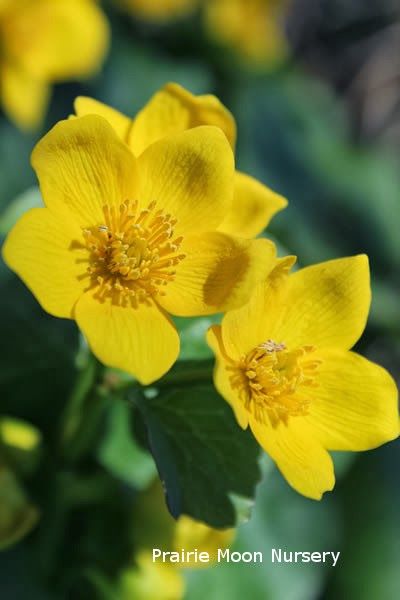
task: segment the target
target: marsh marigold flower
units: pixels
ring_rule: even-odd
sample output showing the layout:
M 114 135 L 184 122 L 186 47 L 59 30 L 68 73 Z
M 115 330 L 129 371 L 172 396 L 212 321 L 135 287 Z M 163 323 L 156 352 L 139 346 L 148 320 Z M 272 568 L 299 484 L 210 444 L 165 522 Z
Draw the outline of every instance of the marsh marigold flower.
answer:
M 360 451 L 376 447 L 399 436 L 398 395 L 396 385 L 386 370 L 350 350 L 364 330 L 370 305 L 369 271 L 367 256 L 360 256 L 330 261 L 306 268 L 287 276 L 282 272 L 280 277 L 270 276 L 267 282 L 258 286 L 248 304 L 225 315 L 221 325 L 209 329 L 208 340 L 216 355 L 215 384 L 220 393 L 233 408 L 238 422 L 244 430 L 248 425 L 261 446 L 272 458 L 291 486 L 306 496 L 316 499 L 334 486 L 333 464 L 327 450 Z
M 212 528 L 187 516 L 182 516 L 172 526 L 172 535 L 171 547 L 163 548 L 164 551 L 181 553 L 184 552 L 185 560 L 178 562 L 173 560 L 164 562 L 160 557 L 154 561 L 151 549 L 142 549 L 135 558 L 135 566 L 129 567 L 122 572 L 119 582 L 119 591 L 121 599 L 150 600 L 182 600 L 185 596 L 185 581 L 183 575 L 185 569 L 202 569 L 210 567 L 218 561 L 218 550 L 229 548 L 233 541 L 235 534 L 235 529 L 217 530 Z M 202 562 L 194 558 L 195 551 L 198 557 L 201 552 L 208 552 L 209 562 Z M 165 511 L 165 504 L 159 510 Z
M 29 423 L 5 416 L 0 416 L 0 551 L 16 543 L 31 531 L 38 521 L 39 512 L 29 501 L 22 486 L 14 472 L 9 465 L 18 466 L 22 470 L 30 465 L 29 454 L 35 452 L 40 443 L 40 433 Z
M 234 150 L 236 139 L 236 125 L 233 116 L 221 102 L 213 95 L 205 95 L 195 96 L 176 83 L 169 83 L 156 93 L 133 120 L 113 109 L 93 99 L 84 97 L 77 98 L 75 105 L 76 115 L 81 116 L 89 114 L 97 114 L 104 117 L 136 156 L 138 156 L 153 143 L 167 136 L 203 125 L 220 127 Z M 222 221 L 218 226 L 218 231 L 248 238 L 254 237 L 263 231 L 273 216 L 287 205 L 287 200 L 255 179 L 236 170 L 234 178 L 234 193 L 233 200 Z
M 44 115 L 49 100 L 51 84 L 71 79 L 87 78 L 98 69 L 105 54 L 108 44 L 108 26 L 105 18 L 95 0 L 0 0 L 0 95 L 2 107 L 10 118 L 22 129 L 32 129 L 39 125 Z
M 136 159 L 103 117 L 92 115 L 60 122 L 41 140 L 33 151 L 32 164 L 37 173 L 46 208 L 31 209 L 17 223 L 6 240 L 3 252 L 6 263 L 23 279 L 46 311 L 55 316 L 76 319 L 95 355 L 107 365 L 128 371 L 144 383 L 150 383 L 163 375 L 176 360 L 179 350 L 179 336 L 167 314 L 186 316 L 210 314 L 242 305 L 248 298 L 253 287 L 275 264 L 275 246 L 267 239 L 245 240 L 216 231 L 232 202 L 234 164 L 232 150 L 222 132 L 216 127 L 200 127 L 167 137 L 151 145 Z
M 173 550 L 179 553 L 182 549 L 186 552 L 192 552 L 196 550 L 199 552 L 207 552 L 209 556 L 209 562 L 196 561 L 193 557 L 189 556 L 189 559 L 183 566 L 191 568 L 207 568 L 218 561 L 218 550 L 229 548 L 233 542 L 236 532 L 234 528 L 226 529 L 215 529 L 210 527 L 204 523 L 197 521 L 185 515 L 179 517 L 176 523 L 173 540 Z
M 203 569 L 211 566 L 218 561 L 218 549 L 228 549 L 233 542 L 236 529 L 215 529 L 186 515 L 182 515 L 176 520 L 170 515 L 165 502 L 165 494 L 160 481 L 156 480 L 145 490 L 140 493 L 136 499 L 133 525 L 137 534 L 137 550 L 132 564 L 122 572 L 119 583 L 119 598 L 129 600 L 181 600 L 185 595 L 184 570 L 189 569 Z M 170 554 L 163 563 L 162 556 L 153 560 L 153 549 L 169 552 L 179 553 L 182 561 L 170 560 Z M 193 555 L 197 549 L 197 557 L 200 552 L 208 552 L 209 562 L 196 561 Z M 146 522 L 146 528 L 138 526 Z
M 153 562 L 152 552 L 149 550 L 140 552 L 135 558 L 135 565 L 122 571 L 119 581 L 118 590 L 120 600 L 130 600 L 133 598 L 136 600 L 183 600 L 185 593 L 185 582 L 179 570 L 173 563 Z
M 261 64 L 272 64 L 284 59 L 289 49 L 284 30 L 284 19 L 287 8 L 288 0 L 204 0 L 205 25 L 211 36 L 218 42 L 235 50 L 239 56 L 250 62 Z

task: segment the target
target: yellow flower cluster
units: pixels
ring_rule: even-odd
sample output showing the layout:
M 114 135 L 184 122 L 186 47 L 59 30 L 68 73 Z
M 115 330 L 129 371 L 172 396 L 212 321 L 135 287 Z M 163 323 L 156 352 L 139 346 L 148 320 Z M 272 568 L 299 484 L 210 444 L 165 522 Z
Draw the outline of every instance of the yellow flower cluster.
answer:
M 285 205 L 285 200 L 246 175 L 234 172 L 234 155 L 225 130 L 233 142 L 234 127 L 231 115 L 211 96 L 196 98 L 175 85 L 165 88 L 152 99 L 134 121 L 92 100 L 81 98 L 76 103 L 77 117 L 58 123 L 39 143 L 32 154 L 32 163 L 37 173 L 46 207 L 28 211 L 12 230 L 4 247 L 5 260 L 29 286 L 45 310 L 58 317 L 74 318 L 87 338 L 93 351 L 102 362 L 130 372 L 146 385 L 160 378 L 174 363 L 179 353 L 179 336 L 168 315 L 189 316 L 213 314 L 238 307 L 246 301 L 251 291 L 276 264 L 275 246 L 267 239 L 248 239 L 248 231 L 260 232 L 274 213 Z
M 131 564 L 120 573 L 118 589 L 120 600 L 180 600 L 185 597 L 185 571 L 189 570 L 206 568 L 218 563 L 218 551 L 228 549 L 234 541 L 236 529 L 215 529 L 184 515 L 180 516 L 177 521 L 172 518 L 166 506 L 162 487 L 159 482 L 153 482 L 149 488 L 139 494 L 136 503 L 138 549 Z M 168 554 L 165 559 L 157 557 L 153 561 L 153 552 L 155 548 Z M 195 559 L 202 553 L 207 553 L 210 561 L 204 562 Z M 178 562 L 170 557 L 171 552 L 185 557 Z M 146 529 L 139 529 L 139 524 L 146 522 Z
M 87 78 L 98 69 L 107 49 L 109 36 L 108 23 L 95 0 L 0 0 L 0 100 L 2 107 L 9 117 L 22 129 L 31 129 L 40 125 L 50 98 L 51 84 L 71 79 Z
M 52 84 L 75 79 L 87 78 L 98 70 L 105 56 L 109 43 L 109 28 L 108 23 L 96 0 L 0 0 L 0 103 L 7 116 L 23 130 L 30 130 L 40 126 L 50 99 Z M 189 14 L 200 6 L 207 31 L 220 44 L 231 47 L 246 59 L 260 64 L 277 62 L 286 55 L 287 46 L 282 23 L 282 19 L 286 10 L 286 1 L 278 0 L 153 0 L 115 0 L 119 5 L 139 19 L 162 22 Z
M 208 553 L 210 560 L 206 563 L 198 562 L 193 558 L 179 564 L 154 560 L 151 550 L 142 550 L 135 558 L 135 567 L 126 569 L 121 575 L 119 588 L 121 600 L 129 600 L 133 598 L 137 600 L 148 600 L 156 598 L 158 600 L 181 600 L 185 594 L 185 581 L 182 572 L 187 569 L 195 569 L 209 567 L 216 563 L 218 550 L 228 548 L 233 541 L 235 529 L 219 530 L 213 529 L 202 523 L 182 515 L 177 521 L 173 531 L 172 550 L 179 553 L 183 552 L 197 554 L 204 552 Z
M 134 120 L 90 98 L 77 98 L 75 116 L 58 124 L 37 144 L 32 157 L 46 207 L 26 212 L 10 233 L 3 249 L 5 261 L 27 284 L 46 311 L 56 316 L 75 319 L 95 355 L 105 364 L 128 371 L 145 385 L 157 380 L 174 364 L 179 352 L 179 335 L 168 315 L 194 316 L 225 312 L 221 326 L 212 327 L 207 338 L 217 357 L 215 386 L 233 409 L 240 427 L 248 427 L 291 485 L 302 494 L 317 499 L 334 485 L 333 465 L 327 450 L 367 450 L 399 436 L 397 388 L 387 371 L 350 351 L 364 330 L 370 303 L 369 267 L 365 255 L 326 262 L 289 274 L 295 258 L 277 259 L 274 243 L 264 238 L 254 239 L 287 201 L 248 175 L 235 171 L 234 151 L 236 130 L 232 114 L 213 96 L 194 96 L 174 83 L 157 92 Z

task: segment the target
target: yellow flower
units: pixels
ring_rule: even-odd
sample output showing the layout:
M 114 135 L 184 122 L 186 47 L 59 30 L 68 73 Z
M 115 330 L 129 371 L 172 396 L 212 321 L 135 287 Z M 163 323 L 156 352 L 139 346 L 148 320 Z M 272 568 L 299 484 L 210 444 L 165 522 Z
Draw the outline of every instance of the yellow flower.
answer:
M 121 574 L 119 591 L 121 599 L 150 600 L 179 600 L 183 598 L 185 585 L 183 574 L 185 569 L 206 568 L 216 561 L 218 548 L 225 549 L 231 545 L 235 534 L 235 529 L 216 530 L 185 515 L 180 516 L 177 520 L 173 519 L 166 506 L 164 493 L 160 480 L 155 480 L 149 487 L 138 495 L 135 506 L 135 519 L 133 523 L 135 538 L 138 550 L 131 565 Z M 165 557 L 165 563 L 159 556 L 153 561 L 153 549 L 159 549 L 164 552 L 199 552 L 209 552 L 210 563 L 196 562 L 185 554 L 182 562 L 177 562 L 169 555 Z
M 181 316 L 206 315 L 237 307 L 246 302 L 255 284 L 266 276 L 275 263 L 275 246 L 267 239 L 245 240 L 216 231 L 231 203 L 233 184 L 233 153 L 223 133 L 217 127 L 203 126 L 167 137 L 153 144 L 136 159 L 103 117 L 93 115 L 59 122 L 38 144 L 32 154 L 32 164 L 38 176 L 46 208 L 32 209 L 19 220 L 8 236 L 3 249 L 5 261 L 24 281 L 47 312 L 58 317 L 75 319 L 96 356 L 105 364 L 128 371 L 146 384 L 158 379 L 171 367 L 179 354 L 179 336 L 166 313 Z
M 40 456 L 41 443 L 42 439 L 40 432 L 31 424 L 25 421 L 11 417 L 5 416 L 0 416 L 0 445 L 6 458 L 7 462 L 17 468 L 19 473 L 30 473 L 36 466 Z
M 163 22 L 177 18 L 188 14 L 194 10 L 200 0 L 117 0 L 117 3 L 128 10 L 132 15 L 141 19 L 153 22 Z
M 119 583 L 119 591 L 122 599 L 149 600 L 180 600 L 184 597 L 185 587 L 185 581 L 181 571 L 187 568 L 193 569 L 210 567 L 217 559 L 217 553 L 219 548 L 223 549 L 229 547 L 235 534 L 235 530 L 216 530 L 185 516 L 181 516 L 176 523 L 173 538 L 172 552 L 205 552 L 209 552 L 210 562 L 206 563 L 197 562 L 191 556 L 188 561 L 179 563 L 169 562 L 163 562 L 159 559 L 154 561 L 151 550 L 141 550 L 135 558 L 135 567 L 129 567 L 122 573 Z M 164 504 L 161 510 L 166 510 Z
M 185 581 L 183 575 L 185 569 L 207 568 L 217 561 L 218 549 L 225 549 L 230 546 L 235 535 L 235 529 L 217 530 L 212 528 L 187 516 L 181 516 L 177 521 L 173 520 L 166 508 L 161 486 L 152 487 L 150 494 L 146 493 L 145 499 L 151 503 L 145 507 L 145 514 L 141 514 L 142 521 L 147 519 L 146 536 L 150 530 L 150 536 L 147 541 L 146 548 L 142 548 L 135 557 L 135 564 L 122 572 L 119 582 L 119 592 L 122 599 L 149 600 L 180 600 L 184 597 L 185 587 Z M 152 547 L 161 548 L 168 552 L 188 553 L 197 551 L 197 555 L 202 552 L 207 552 L 209 556 L 209 562 L 198 562 L 191 556 L 185 555 L 185 560 L 178 563 L 167 559 L 164 563 L 160 558 L 153 560 Z
M 205 23 L 210 35 L 219 42 L 236 50 L 239 55 L 248 60 L 257 63 L 273 63 L 284 58 L 288 50 L 288 46 L 284 31 L 283 21 L 287 6 L 287 0 L 205 0 Z
M 119 584 L 119 597 L 123 600 L 180 600 L 184 597 L 185 587 L 185 582 L 178 569 L 172 563 L 153 562 L 151 551 L 143 551 L 136 556 L 136 568 L 128 568 L 122 573 Z
M 236 141 L 236 125 L 232 115 L 215 96 L 209 95 L 196 96 L 174 83 L 169 83 L 154 95 L 133 120 L 113 109 L 91 98 L 81 97 L 75 101 L 76 115 L 97 114 L 104 117 L 111 125 L 122 140 L 127 144 L 134 154 L 138 156 L 153 143 L 173 134 L 203 125 L 212 125 L 220 128 L 225 134 L 233 149 Z M 286 200 L 253 178 L 236 170 L 234 182 L 234 195 L 232 204 L 227 210 L 224 218 L 218 227 L 218 231 L 248 238 L 254 237 L 263 231 L 273 216 L 287 205 Z
M 389 374 L 382 368 L 350 350 L 364 330 L 370 305 L 369 271 L 367 256 L 361 256 L 330 261 L 306 268 L 288 276 L 275 277 L 258 287 L 247 305 L 225 315 L 222 325 L 209 329 L 208 340 L 217 357 L 215 384 L 220 393 L 231 406 L 241 427 L 245 429 L 249 425 L 260 445 L 272 458 L 291 486 L 309 498 L 320 499 L 323 492 L 334 487 L 333 465 L 327 450 L 348 450 L 359 451 L 373 448 L 399 436 L 397 388 Z
M 95 0 L 0 0 L 0 95 L 2 106 L 9 117 L 22 129 L 32 129 L 39 125 L 45 113 L 50 95 L 50 84 L 64 80 L 88 77 L 98 69 L 108 46 L 108 26 L 105 18 Z
M 34 426 L 27 422 L 10 417 L 0 417 L 0 438 L 5 445 L 24 451 L 29 452 L 34 450 L 41 444 L 41 434 Z
M 183 549 L 186 552 L 191 552 L 197 550 L 200 552 L 207 552 L 210 558 L 210 563 L 196 562 L 192 556 L 188 563 L 180 565 L 183 567 L 196 568 L 202 568 L 207 567 L 217 561 L 218 553 L 218 549 L 223 549 L 227 548 L 232 544 L 235 534 L 235 529 L 218 530 L 210 527 L 203 523 L 195 520 L 187 516 L 183 515 L 178 519 L 176 523 L 173 541 L 173 550 L 179 552 Z

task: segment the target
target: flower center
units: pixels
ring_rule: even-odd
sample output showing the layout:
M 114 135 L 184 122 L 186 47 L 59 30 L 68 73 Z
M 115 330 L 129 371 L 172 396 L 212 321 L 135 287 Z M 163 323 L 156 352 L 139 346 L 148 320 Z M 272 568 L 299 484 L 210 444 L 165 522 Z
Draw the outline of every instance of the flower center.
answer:
M 307 388 L 317 386 L 315 379 L 317 369 L 321 361 L 312 356 L 315 351 L 314 346 L 305 346 L 292 350 L 288 350 L 284 343 L 278 343 L 272 340 L 268 340 L 252 350 L 240 360 L 238 364 L 228 367 L 230 373 L 230 382 L 233 389 L 237 389 L 246 409 L 251 413 L 258 422 L 266 423 L 268 419 L 272 426 L 276 427 L 280 422 L 287 424 L 289 417 L 307 415 L 310 401 L 307 395 Z
M 152 202 L 147 208 L 139 211 L 136 202 L 126 202 L 120 206 L 118 211 L 108 206 L 103 207 L 104 223 L 97 226 L 82 230 L 90 254 L 88 271 L 91 281 L 90 288 L 96 288 L 95 297 L 102 301 L 110 298 L 115 304 L 136 306 L 141 302 L 147 302 L 150 297 L 166 295 L 162 288 L 175 278 L 176 271 L 172 268 L 186 257 L 178 253 L 183 237 L 174 237 L 174 227 L 177 221 L 171 215 L 156 209 L 156 203 Z

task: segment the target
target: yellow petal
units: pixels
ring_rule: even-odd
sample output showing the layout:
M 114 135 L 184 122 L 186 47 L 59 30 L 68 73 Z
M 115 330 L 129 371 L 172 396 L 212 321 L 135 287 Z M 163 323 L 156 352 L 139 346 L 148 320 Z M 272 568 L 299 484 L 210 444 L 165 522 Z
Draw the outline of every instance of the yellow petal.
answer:
M 182 600 L 185 595 L 185 581 L 176 565 L 170 562 L 153 561 L 152 553 L 146 550 L 142 550 L 135 555 L 135 566 L 123 570 L 120 575 L 118 591 L 118 600 Z
M 249 301 L 240 308 L 227 312 L 224 316 L 222 323 L 222 337 L 227 353 L 232 359 L 237 360 L 261 343 L 271 338 L 270 332 L 273 328 L 275 319 L 279 319 L 282 309 L 282 299 L 285 295 L 287 287 L 285 280 L 278 281 L 279 285 L 275 285 L 275 276 L 273 276 L 274 285 L 263 282 L 255 286 Z M 274 274 L 274 268 L 270 274 Z
M 288 45 L 285 35 L 283 22 L 287 2 L 266 0 L 205 0 L 205 21 L 209 34 L 219 43 L 232 47 L 245 59 L 259 63 L 272 63 L 285 57 L 288 50 Z
M 224 348 L 221 332 L 221 328 L 218 324 L 210 328 L 207 333 L 207 343 L 213 351 L 216 358 L 216 362 L 214 372 L 214 383 L 217 390 L 222 397 L 229 403 L 233 410 L 237 421 L 242 429 L 246 429 L 248 425 L 248 413 L 244 407 L 237 394 L 230 384 L 228 368 L 235 364 L 228 357 Z
M 332 450 L 349 450 L 358 451 L 372 449 L 399 436 L 398 392 L 396 384 L 386 370 L 355 353 L 332 350 L 326 350 L 319 353 L 322 363 L 318 371 L 318 387 L 309 389 L 311 398 L 309 423 L 315 430 L 323 446 Z
M 266 340 L 271 339 L 278 343 L 284 343 L 292 349 L 304 345 L 314 345 L 318 347 L 337 347 L 345 350 L 351 348 L 359 338 L 365 327 L 370 303 L 370 292 L 368 259 L 364 254 L 359 256 L 329 261 L 302 269 L 283 280 L 279 286 L 276 282 L 257 287 L 248 305 L 226 315 L 223 322 L 223 333 L 224 343 L 230 356 L 234 357 L 245 353 Z
M 5 62 L 0 62 L 0 93 L 2 106 L 8 117 L 22 130 L 31 130 L 39 127 L 44 118 L 50 98 L 50 90 L 48 85 L 40 79 L 34 77 L 22 68 L 13 64 Z
M 38 79 L 50 82 L 71 78 L 86 77 L 98 69 L 108 46 L 109 31 L 107 22 L 97 3 L 90 0 L 37 0 L 15 8 L 8 14 L 3 28 L 2 41 L 8 57 Z
M 237 171 L 235 175 L 233 203 L 231 209 L 217 230 L 227 233 L 247 238 L 251 238 L 255 237 L 265 229 L 272 218 L 276 213 L 286 207 L 287 203 L 286 199 L 271 190 L 255 179 L 247 175 Z
M 302 417 L 292 417 L 287 426 L 281 422 L 275 429 L 268 424 L 262 425 L 252 418 L 249 423 L 254 435 L 261 446 L 272 458 L 287 481 L 296 491 L 305 496 L 317 500 L 321 499 L 323 493 L 333 489 L 335 481 L 332 461 L 329 455 L 318 440 L 312 435 L 312 431 Z
M 0 15 L 5 13 L 12 5 L 15 1 L 16 0 L 0 0 Z
M 106 205 L 118 207 L 126 200 L 136 198 L 136 172 L 135 159 L 127 147 L 119 140 L 109 124 L 101 117 L 92 115 L 60 122 L 37 144 L 32 154 L 32 164 L 38 176 L 43 197 L 46 205 L 54 211 L 64 212 L 68 209 L 75 220 L 84 227 L 100 225 L 105 221 L 102 208 Z
M 275 327 L 274 334 L 279 331 L 282 339 L 292 346 L 299 346 L 310 343 L 322 347 L 328 346 L 349 349 L 357 342 L 365 328 L 371 300 L 370 281 L 368 259 L 366 255 L 357 256 L 329 261 L 302 269 L 288 278 L 288 286 L 287 303 L 279 324 Z
M 169 135 L 180 133 L 188 129 L 203 125 L 209 125 L 218 127 L 224 132 L 231 145 L 234 146 L 236 137 L 236 125 L 232 115 L 214 95 L 195 96 L 176 83 L 169 83 L 152 97 L 148 104 L 139 112 L 134 121 L 129 138 L 129 143 L 134 154 L 139 155 L 151 144 Z
M 30 423 L 16 418 L 2 416 L 4 417 L 0 417 L 0 439 L 2 444 L 28 452 L 37 449 L 41 442 L 42 437 L 40 431 Z
M 120 139 L 126 142 L 128 137 L 128 133 L 132 122 L 128 117 L 111 107 L 96 100 L 88 97 L 81 97 L 76 97 L 74 104 L 75 111 L 77 116 L 80 117 L 87 115 L 98 115 L 104 118 L 111 126 Z
M 78 325 L 86 337 L 93 352 L 101 362 L 111 367 L 122 369 L 133 375 L 143 384 L 149 384 L 160 378 L 168 371 L 175 361 L 179 353 L 179 337 L 173 325 L 157 306 L 152 303 L 148 305 L 141 303 L 137 309 L 115 305 L 108 301 L 101 303 L 93 298 L 91 294 L 87 293 L 77 303 L 75 314 Z
M 173 550 L 179 552 L 183 549 L 187 552 L 192 552 L 196 550 L 199 552 L 207 552 L 209 556 L 210 562 L 206 563 L 198 562 L 193 558 L 189 556 L 187 562 L 182 564 L 182 567 L 195 568 L 207 567 L 211 564 L 217 562 L 219 549 L 223 549 L 227 548 L 232 544 L 235 534 L 235 529 L 230 529 L 220 530 L 214 529 L 201 522 L 194 520 L 184 515 L 177 519 L 173 544 Z
M 85 265 L 84 261 L 87 256 L 86 250 L 71 249 L 72 240 L 80 240 L 82 236 L 80 228 L 72 220 L 64 216 L 62 220 L 58 218 L 46 208 L 34 208 L 21 217 L 9 234 L 3 247 L 3 257 L 8 266 L 16 272 L 35 296 L 44 309 L 51 314 L 58 317 L 71 318 L 73 307 L 87 285 L 82 275 L 85 271 Z
M 240 306 L 248 300 L 255 286 L 260 280 L 264 280 L 275 263 L 275 245 L 267 239 L 245 240 L 217 232 L 186 236 L 180 248 L 185 257 L 176 267 L 175 279 L 165 287 L 165 295 L 159 300 L 163 307 L 172 314 L 179 316 L 190 316 L 212 314 Z
M 222 132 L 217 128 L 203 126 L 165 138 L 149 147 L 138 159 L 138 166 L 140 174 L 140 191 L 137 198 L 144 208 L 152 201 L 157 202 L 157 207 L 172 214 L 178 221 L 174 231 L 180 234 L 213 230 L 219 225 L 232 202 L 234 165 L 232 150 Z

